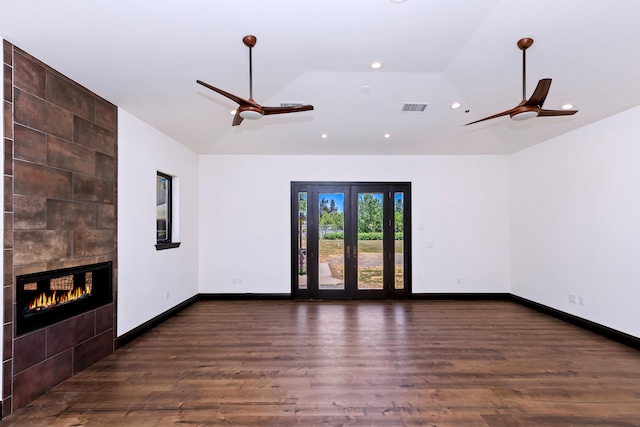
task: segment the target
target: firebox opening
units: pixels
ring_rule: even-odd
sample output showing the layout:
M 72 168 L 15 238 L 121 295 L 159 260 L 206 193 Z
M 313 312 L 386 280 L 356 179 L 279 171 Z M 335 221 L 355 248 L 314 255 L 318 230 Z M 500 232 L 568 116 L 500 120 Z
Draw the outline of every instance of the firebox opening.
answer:
M 103 263 L 31 274 L 17 277 L 16 300 L 17 305 L 16 316 L 16 322 L 18 335 L 50 325 L 106 304 L 112 302 L 112 262 Z
M 80 283 L 73 274 L 50 279 L 48 288 L 41 291 L 38 286 L 38 282 L 24 283 L 23 292 L 35 291 L 39 294 L 24 306 L 25 316 L 33 315 L 46 310 L 53 309 L 62 305 L 71 303 L 82 299 L 91 297 L 92 280 L 93 272 L 84 272 L 84 283 Z

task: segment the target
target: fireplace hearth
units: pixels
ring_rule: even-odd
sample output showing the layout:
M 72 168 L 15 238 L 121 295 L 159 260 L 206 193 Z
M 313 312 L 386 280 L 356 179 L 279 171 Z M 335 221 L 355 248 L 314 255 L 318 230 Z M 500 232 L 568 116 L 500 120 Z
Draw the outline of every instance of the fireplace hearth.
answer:
M 24 275 L 16 277 L 16 329 L 18 336 L 53 324 L 112 302 L 112 262 L 101 263 Z

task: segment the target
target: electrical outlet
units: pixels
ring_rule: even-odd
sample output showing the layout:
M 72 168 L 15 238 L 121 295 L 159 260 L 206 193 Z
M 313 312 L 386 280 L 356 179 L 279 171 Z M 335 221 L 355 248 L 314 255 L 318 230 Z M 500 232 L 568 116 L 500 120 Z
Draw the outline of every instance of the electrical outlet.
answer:
M 579 296 L 578 299 L 578 301 L 579 305 L 583 306 L 584 304 L 584 298 L 583 296 Z
M 167 290 L 166 293 L 166 298 L 168 299 L 170 296 L 170 291 Z
M 571 303 L 575 304 L 576 302 L 576 296 L 573 294 L 569 294 L 568 297 L 568 301 Z
M 462 283 L 462 279 L 461 278 L 457 278 L 457 284 L 461 284 Z
M 232 278 L 231 280 L 231 284 L 237 284 L 237 280 L 236 278 Z

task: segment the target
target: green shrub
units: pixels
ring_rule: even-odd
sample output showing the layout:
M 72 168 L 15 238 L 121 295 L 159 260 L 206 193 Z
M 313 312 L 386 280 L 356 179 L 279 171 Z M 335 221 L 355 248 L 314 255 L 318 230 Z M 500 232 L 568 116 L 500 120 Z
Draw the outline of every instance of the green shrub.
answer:
M 326 232 L 322 238 L 326 240 L 343 240 L 344 238 L 344 232 Z
M 358 233 L 358 240 L 366 241 L 375 240 L 383 240 L 383 232 L 367 232 L 365 233 Z M 322 238 L 326 240 L 344 240 L 344 232 L 326 232 Z M 395 240 L 403 240 L 403 232 L 395 232 Z
M 372 232 L 368 233 L 358 233 L 358 240 L 383 240 L 383 233 L 381 232 Z

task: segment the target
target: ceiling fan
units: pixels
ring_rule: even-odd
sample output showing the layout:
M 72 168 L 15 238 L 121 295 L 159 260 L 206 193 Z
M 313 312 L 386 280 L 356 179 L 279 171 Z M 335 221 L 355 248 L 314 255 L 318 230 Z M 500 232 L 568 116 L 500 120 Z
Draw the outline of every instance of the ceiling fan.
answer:
M 240 125 L 244 118 L 254 120 L 260 119 L 264 115 L 268 115 L 299 112 L 312 110 L 315 108 L 311 105 L 300 105 L 273 107 L 262 106 L 256 102 L 253 98 L 252 71 L 252 48 L 256 45 L 257 38 L 252 35 L 248 35 L 243 38 L 243 42 L 249 49 L 249 80 L 250 95 L 248 100 L 229 93 L 204 82 L 198 79 L 196 82 L 226 97 L 239 104 L 233 119 L 232 126 Z
M 577 110 L 548 110 L 541 108 L 547 96 L 552 80 L 549 78 L 541 79 L 538 83 L 536 88 L 530 98 L 526 100 L 526 51 L 533 43 L 533 39 L 529 38 L 521 38 L 516 45 L 523 51 L 523 77 L 522 92 L 523 101 L 515 107 L 509 110 L 498 113 L 473 122 L 467 123 L 465 126 L 491 119 L 503 116 L 508 115 L 514 120 L 520 121 L 536 117 L 563 116 L 576 114 Z

